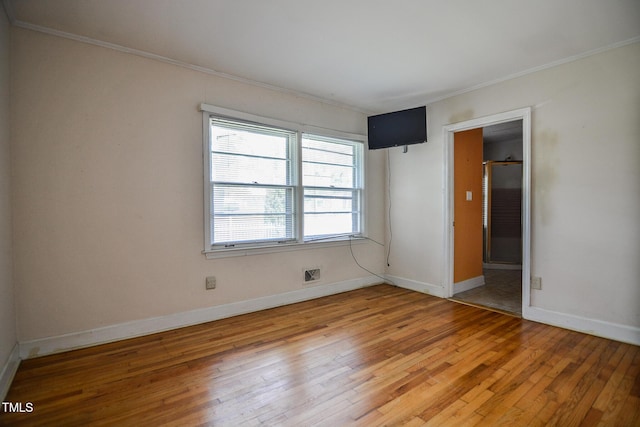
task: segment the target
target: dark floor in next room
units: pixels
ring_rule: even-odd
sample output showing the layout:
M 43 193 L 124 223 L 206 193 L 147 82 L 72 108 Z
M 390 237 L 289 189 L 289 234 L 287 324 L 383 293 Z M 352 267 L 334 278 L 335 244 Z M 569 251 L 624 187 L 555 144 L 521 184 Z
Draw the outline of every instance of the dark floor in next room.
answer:
M 452 298 L 453 300 L 490 308 L 510 313 L 518 316 L 522 316 L 522 289 L 521 282 L 522 270 L 484 269 L 485 285 L 457 294 Z

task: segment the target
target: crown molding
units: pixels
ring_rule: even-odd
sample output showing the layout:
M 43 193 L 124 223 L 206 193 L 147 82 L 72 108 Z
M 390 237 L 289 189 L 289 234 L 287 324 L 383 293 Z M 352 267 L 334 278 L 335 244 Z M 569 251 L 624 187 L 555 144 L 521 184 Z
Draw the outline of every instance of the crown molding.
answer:
M 22 28 L 110 49 L 129 54 L 170 64 L 195 71 L 261 88 L 305 99 L 340 108 L 346 109 L 367 115 L 375 114 L 382 111 L 375 111 L 300 91 L 295 90 L 222 72 L 217 70 L 178 60 L 149 52 L 88 37 L 62 31 L 43 26 L 22 21 L 16 18 L 13 6 L 14 0 L 1 0 L 6 14 L 11 25 Z M 413 105 L 432 104 L 450 98 L 461 95 L 504 82 L 582 59 L 601 53 L 628 45 L 640 42 L 639 36 L 588 51 L 535 67 L 460 89 L 451 91 L 435 97 L 430 97 L 426 94 L 410 96 Z M 416 103 L 416 98 L 424 99 Z
M 487 87 L 535 73 L 579 60 L 601 53 L 635 43 L 640 42 L 640 36 L 621 41 L 595 49 L 571 56 L 555 61 L 508 75 L 466 88 L 450 92 L 450 93 L 434 98 L 427 100 L 428 104 L 433 103 L 467 93 Z
M 325 104 L 358 112 L 364 114 L 370 114 L 371 112 L 355 106 L 303 92 L 263 82 L 245 78 L 223 72 L 202 66 L 141 50 L 113 43 L 55 29 L 23 21 L 16 19 L 12 4 L 12 0 L 1 0 L 10 23 L 16 27 L 59 37 L 83 43 L 97 46 L 165 63 L 210 75 L 273 91 L 298 97 Z

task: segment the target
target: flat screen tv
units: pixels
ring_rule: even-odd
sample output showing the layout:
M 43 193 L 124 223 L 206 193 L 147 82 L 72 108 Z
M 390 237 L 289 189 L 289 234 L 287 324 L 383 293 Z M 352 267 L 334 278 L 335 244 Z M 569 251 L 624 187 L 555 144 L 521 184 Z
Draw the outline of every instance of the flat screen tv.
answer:
M 404 146 L 426 142 L 427 138 L 427 127 L 426 106 L 410 109 L 371 116 L 368 117 L 368 144 L 370 150 L 400 146 Z

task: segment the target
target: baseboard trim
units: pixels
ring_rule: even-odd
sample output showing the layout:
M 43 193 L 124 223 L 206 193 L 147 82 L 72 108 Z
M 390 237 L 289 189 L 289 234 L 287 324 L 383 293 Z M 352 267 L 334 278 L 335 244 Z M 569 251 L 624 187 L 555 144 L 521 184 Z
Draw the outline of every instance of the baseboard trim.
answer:
M 456 283 L 454 283 L 453 287 L 454 291 L 454 295 L 459 293 L 479 287 L 485 285 L 485 279 L 484 274 L 476 277 L 469 279 Z
M 310 287 L 290 292 L 222 305 L 118 324 L 80 332 L 21 342 L 15 346 L 0 373 L 0 398 L 5 397 L 21 360 L 135 337 L 193 325 L 280 306 L 327 296 L 378 284 L 380 279 L 374 276 Z M 640 345 L 640 328 L 576 316 L 535 307 L 524 307 L 523 318 L 529 320 L 560 327 L 635 345 Z M 387 279 L 396 286 L 446 299 L 444 287 L 390 275 Z
M 334 283 L 309 287 L 299 290 L 216 306 L 117 324 L 95 329 L 51 337 L 20 342 L 19 347 L 19 354 L 21 359 L 25 359 L 77 349 L 170 330 L 262 310 L 345 292 L 381 283 L 380 277 L 372 276 Z
M 4 401 L 20 363 L 19 349 L 19 345 L 20 344 L 16 343 L 6 362 L 2 368 L 0 372 L 0 401 Z
M 586 318 L 579 316 L 548 310 L 536 307 L 523 307 L 523 318 L 534 321 L 564 328 L 613 340 L 640 346 L 640 328 L 605 321 Z
M 390 282 L 399 287 L 435 296 L 442 298 L 445 298 L 445 290 L 442 286 L 434 285 L 429 283 L 412 280 L 391 275 L 387 275 L 386 277 Z
M 640 346 L 640 328 L 636 327 L 582 317 L 565 313 L 557 312 L 536 307 L 523 307 L 523 317 L 524 319 L 559 327 L 613 340 Z M 399 287 L 443 298 L 446 298 L 444 287 L 390 275 L 385 277 L 387 277 L 390 282 Z

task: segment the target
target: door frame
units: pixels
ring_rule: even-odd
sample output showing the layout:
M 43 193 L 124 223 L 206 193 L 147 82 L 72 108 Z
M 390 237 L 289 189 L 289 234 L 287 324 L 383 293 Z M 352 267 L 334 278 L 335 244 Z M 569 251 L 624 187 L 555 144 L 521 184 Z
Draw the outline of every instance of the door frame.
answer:
M 519 109 L 447 125 L 443 126 L 444 156 L 444 220 L 443 224 L 444 236 L 444 269 L 443 273 L 445 297 L 450 298 L 454 293 L 453 273 L 454 263 L 454 229 L 453 225 L 454 213 L 454 159 L 453 155 L 454 145 L 454 132 L 484 127 L 496 124 L 518 120 L 522 120 L 523 132 L 522 144 L 523 148 L 522 228 L 522 312 L 524 317 L 530 302 L 531 225 L 531 107 Z

